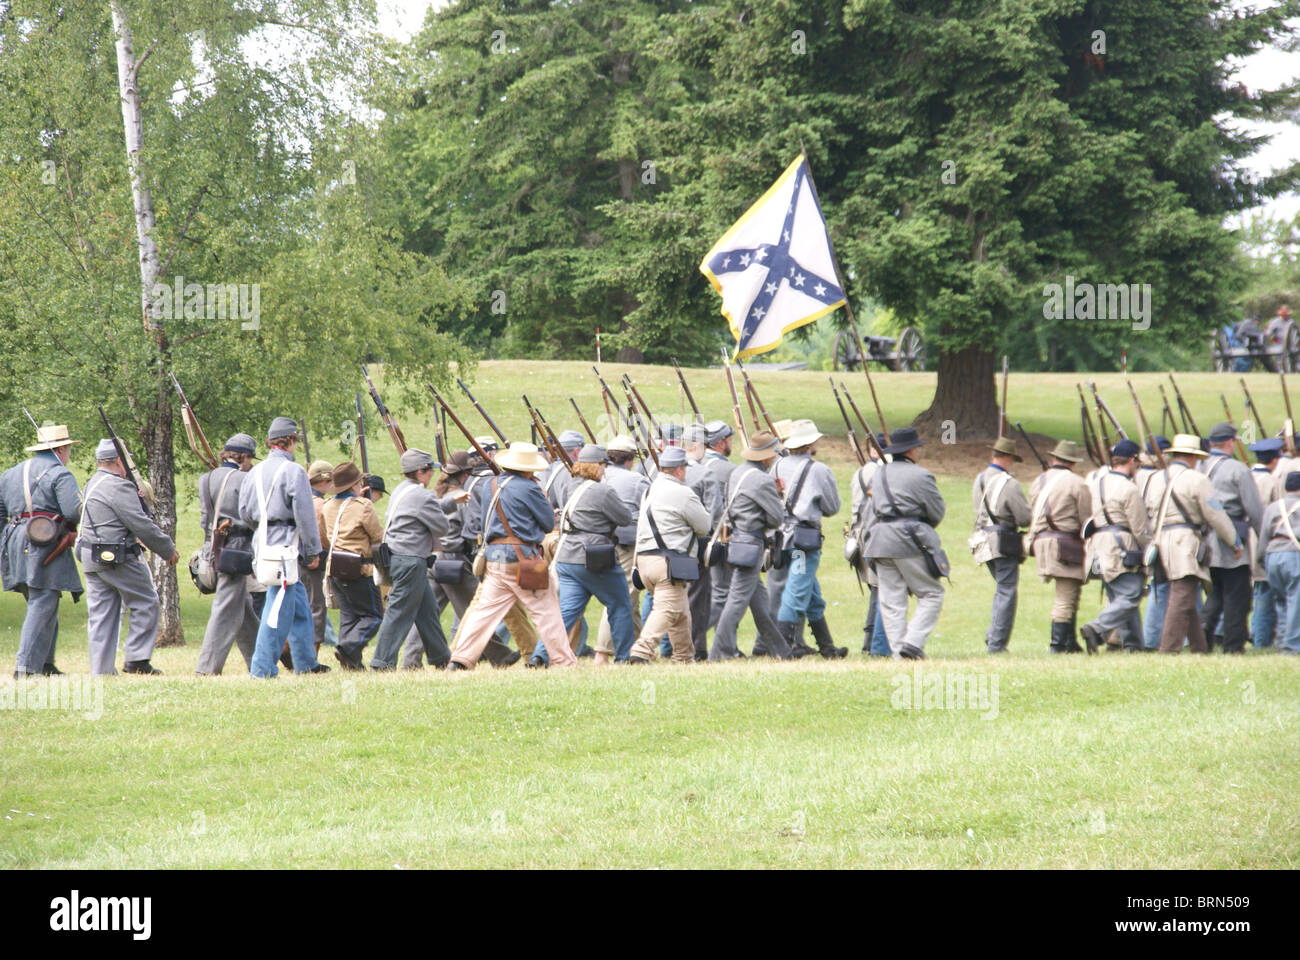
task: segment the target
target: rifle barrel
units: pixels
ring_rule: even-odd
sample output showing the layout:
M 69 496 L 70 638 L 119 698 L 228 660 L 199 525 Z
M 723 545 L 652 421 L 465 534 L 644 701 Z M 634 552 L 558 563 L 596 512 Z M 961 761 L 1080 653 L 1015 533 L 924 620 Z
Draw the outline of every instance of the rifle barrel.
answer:
M 586 420 L 574 398 L 570 396 L 569 400 L 588 436 L 593 444 L 598 444 L 599 442 L 594 432 Z
M 1046 462 L 1040 454 L 1019 421 L 1015 425 L 1031 451 L 1039 463 L 1043 471 L 1047 471 L 1048 467 Z
M 426 387 L 433 396 L 437 403 L 462 433 L 471 446 L 491 469 L 494 474 L 502 472 L 493 459 L 489 457 L 484 449 L 432 384 L 426 382 Z
M 457 378 L 457 383 L 479 413 L 489 426 L 493 432 L 504 445 L 507 441 L 505 436 L 488 414 L 482 405 L 473 395 L 462 379 Z
M 685 396 L 693 412 L 697 422 L 703 423 L 704 419 L 690 389 L 683 372 L 680 367 L 675 356 L 672 361 Z

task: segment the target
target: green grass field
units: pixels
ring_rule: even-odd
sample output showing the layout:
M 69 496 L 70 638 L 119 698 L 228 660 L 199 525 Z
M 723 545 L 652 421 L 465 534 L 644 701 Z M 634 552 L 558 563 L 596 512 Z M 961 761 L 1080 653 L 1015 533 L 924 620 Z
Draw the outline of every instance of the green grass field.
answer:
M 577 670 L 306 676 L 259 684 L 241 676 L 237 652 L 222 679 L 192 676 L 208 604 L 187 581 L 181 586 L 187 645 L 157 651 L 163 679 L 120 677 L 103 680 L 96 709 L 0 709 L 0 864 L 11 867 L 872 866 L 1292 867 L 1300 860 L 1300 818 L 1293 796 L 1300 765 L 1295 706 L 1300 696 L 1300 660 L 1252 650 L 1242 657 L 1048 657 L 1050 590 L 1023 567 L 1020 609 L 1009 655 L 992 661 L 983 651 L 992 580 L 969 559 L 970 469 L 978 452 L 931 445 L 921 449 L 950 505 L 941 533 L 955 569 L 944 611 L 923 665 L 868 661 L 858 653 L 866 605 L 839 554 L 841 516 L 830 523 L 821 578 L 833 634 L 853 651 L 848 661 L 596 669 L 585 660 Z M 558 428 L 571 424 L 570 394 L 595 428 L 599 397 L 587 364 L 493 362 L 479 367 L 473 388 L 507 433 L 523 435 L 527 421 L 517 395 L 526 391 Z M 1010 410 L 1031 432 L 1077 438 L 1076 376 L 1015 375 Z M 841 432 L 825 374 L 756 372 L 755 381 L 773 417 L 812 417 L 829 434 Z M 1178 379 L 1202 430 L 1222 418 L 1221 390 L 1241 416 L 1236 376 L 1186 374 Z M 929 401 L 934 375 L 879 374 L 876 383 L 890 424 L 903 424 Z M 671 368 L 607 366 L 607 380 L 630 370 L 651 405 L 675 413 L 680 405 Z M 68 672 L 86 671 L 84 607 L 64 601 L 58 663 Z M 24 608 L 20 596 L 0 596 L 0 660 L 12 664 Z M 717 370 L 688 374 L 706 417 L 724 417 L 726 384 Z M 1275 376 L 1248 377 L 1263 417 L 1272 425 L 1283 410 Z M 1120 376 L 1097 375 L 1097 384 L 1126 425 L 1134 420 Z M 433 449 L 432 433 L 417 412 L 398 410 L 410 443 Z M 838 438 L 821 455 L 837 470 L 846 502 L 851 460 Z M 197 511 L 191 494 L 181 517 L 183 557 L 198 543 Z M 397 458 L 385 437 L 375 435 L 373 466 L 393 481 Z M 1150 417 L 1159 410 L 1155 376 L 1134 376 Z M 339 459 L 337 442 L 312 435 L 314 454 Z M 1088 586 L 1080 617 L 1100 609 L 1097 587 Z M 847 379 L 861 406 L 868 396 L 860 373 Z M 983 700 L 961 692 L 978 683 Z

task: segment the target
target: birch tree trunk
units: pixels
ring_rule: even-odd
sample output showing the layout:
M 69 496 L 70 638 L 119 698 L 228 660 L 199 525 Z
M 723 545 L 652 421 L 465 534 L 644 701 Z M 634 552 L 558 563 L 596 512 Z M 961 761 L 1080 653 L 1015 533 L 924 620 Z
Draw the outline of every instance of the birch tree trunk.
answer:
M 154 347 L 153 382 L 130 396 L 138 418 L 140 439 L 145 449 L 148 472 L 155 494 L 156 521 L 175 540 L 176 523 L 172 409 L 164 371 L 169 348 L 163 319 L 154 308 L 154 291 L 160 272 L 158 249 L 154 238 L 155 220 L 153 202 L 142 166 L 143 134 L 142 111 L 137 81 L 138 69 L 132 35 L 120 0 L 109 0 L 116 39 L 119 91 L 124 127 L 124 135 L 136 220 L 141 280 L 142 324 Z M 158 644 L 162 646 L 185 643 L 180 617 L 176 568 L 166 563 L 166 559 L 150 555 L 150 564 L 161 605 Z

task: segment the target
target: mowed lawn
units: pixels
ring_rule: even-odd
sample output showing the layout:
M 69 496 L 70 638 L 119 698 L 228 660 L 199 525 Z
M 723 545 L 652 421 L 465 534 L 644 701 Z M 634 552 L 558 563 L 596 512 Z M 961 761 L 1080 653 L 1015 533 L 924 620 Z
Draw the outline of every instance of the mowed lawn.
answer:
M 1290 867 L 1300 862 L 1300 822 L 1293 791 L 1300 774 L 1300 660 L 1253 649 L 1241 658 L 1144 655 L 1052 658 L 1047 654 L 1050 589 L 1023 567 L 1020 610 L 1009 656 L 993 660 L 983 654 L 992 580 L 969 560 L 970 476 L 942 476 L 950 514 L 940 529 L 955 570 L 943 613 L 922 665 L 871 661 L 859 654 L 865 603 L 840 555 L 842 515 L 830 521 L 821 577 L 835 639 L 853 650 L 847 661 L 595 669 L 440 674 L 285 676 L 271 683 L 247 680 L 235 652 L 222 679 L 192 676 L 208 605 L 184 578 L 182 595 L 187 645 L 157 651 L 164 678 L 106 677 L 97 711 L 0 708 L 0 864 L 11 867 L 871 866 Z M 567 398 L 575 395 L 594 428 L 600 400 L 587 365 L 490 363 L 479 366 L 472 386 L 508 434 L 527 428 L 518 393 L 526 390 L 559 429 L 572 423 Z M 1012 378 L 1011 411 L 1031 432 L 1078 437 L 1074 375 L 1017 375 Z M 811 416 L 830 433 L 838 416 L 824 374 L 756 372 L 755 380 L 772 416 Z M 934 375 L 881 374 L 876 382 L 890 425 L 903 424 L 929 400 Z M 1223 417 L 1218 392 L 1240 407 L 1236 377 L 1186 374 L 1178 378 L 1202 430 Z M 86 672 L 84 606 L 64 600 L 58 663 L 67 671 Z M 671 369 L 608 366 L 607 380 L 629 369 L 653 406 L 679 410 Z M 9 676 L 23 611 L 21 597 L 0 596 L 0 660 Z M 717 370 L 688 372 L 708 417 L 724 417 L 725 382 Z M 1281 417 L 1276 377 L 1248 377 L 1264 418 Z M 433 448 L 424 412 L 393 404 L 412 444 Z M 1098 386 L 1127 425 L 1133 420 L 1121 377 L 1099 375 Z M 392 481 L 398 476 L 392 446 L 372 425 L 374 465 Z M 851 463 L 838 439 L 824 449 L 846 499 Z M 190 501 L 181 520 L 184 557 L 198 542 L 196 506 Z M 1157 377 L 1134 377 L 1153 418 Z M 314 455 L 339 459 L 337 442 L 313 435 Z M 863 410 L 869 401 L 861 373 L 846 377 Z M 1098 589 L 1087 586 L 1081 617 L 1099 610 Z

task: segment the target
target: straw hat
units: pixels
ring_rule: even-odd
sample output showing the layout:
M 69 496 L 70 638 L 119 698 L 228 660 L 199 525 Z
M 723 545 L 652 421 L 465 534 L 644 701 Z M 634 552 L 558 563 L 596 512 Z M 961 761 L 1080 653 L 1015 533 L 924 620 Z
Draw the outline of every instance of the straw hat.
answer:
M 31 452 L 51 450 L 81 442 L 69 439 L 69 431 L 66 425 L 37 426 L 37 443 L 25 448 L 27 452 Z
M 1201 449 L 1200 438 L 1194 435 L 1186 434 L 1176 434 L 1170 447 L 1168 453 L 1175 455 L 1188 455 L 1203 458 L 1209 455 Z
M 536 445 L 520 441 L 509 443 L 507 450 L 496 457 L 496 462 L 500 468 L 523 472 L 539 472 L 547 469 L 549 465 L 545 458 L 541 456 Z

